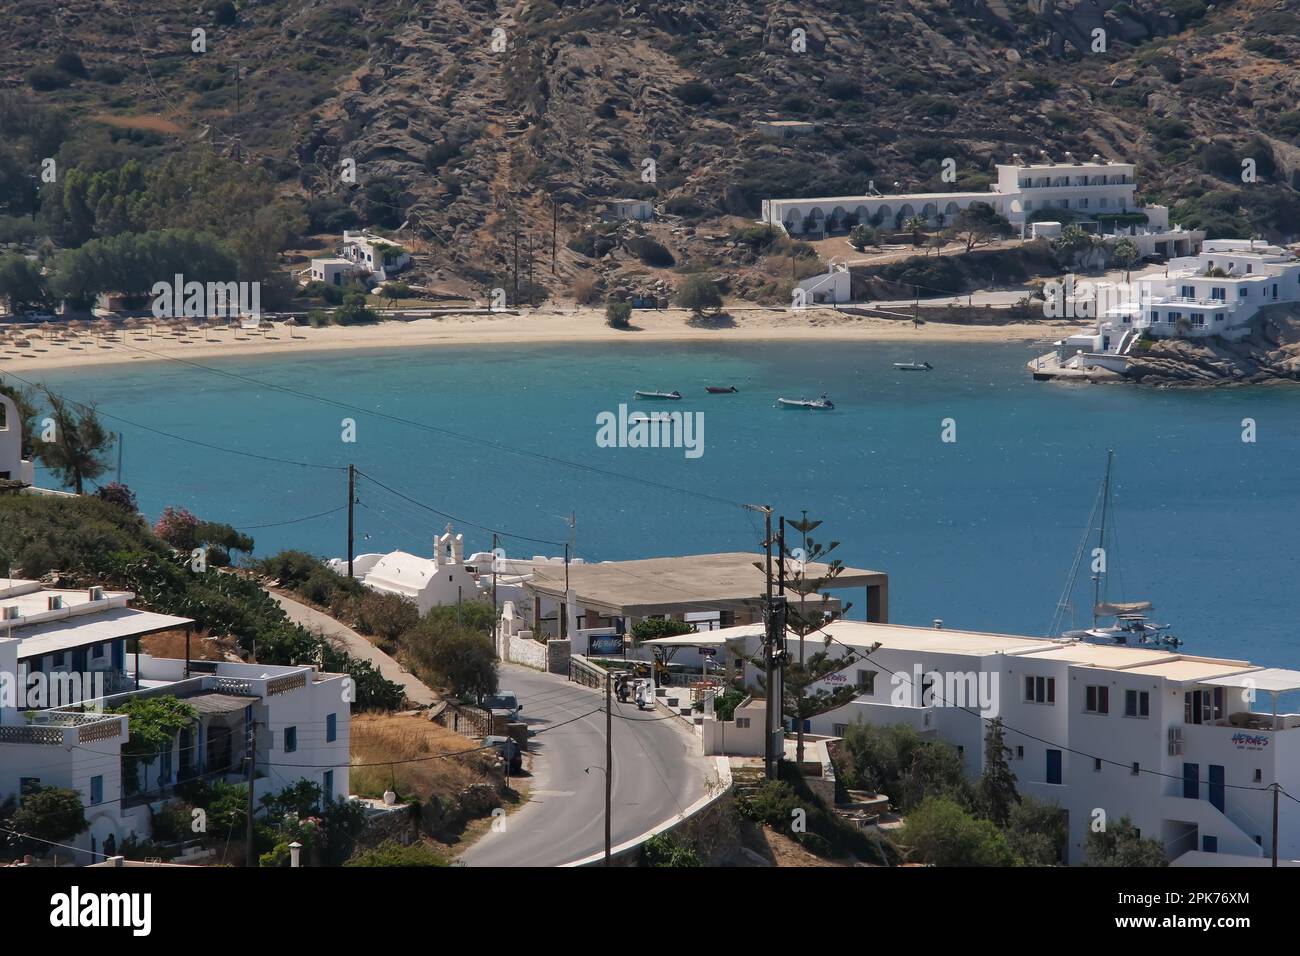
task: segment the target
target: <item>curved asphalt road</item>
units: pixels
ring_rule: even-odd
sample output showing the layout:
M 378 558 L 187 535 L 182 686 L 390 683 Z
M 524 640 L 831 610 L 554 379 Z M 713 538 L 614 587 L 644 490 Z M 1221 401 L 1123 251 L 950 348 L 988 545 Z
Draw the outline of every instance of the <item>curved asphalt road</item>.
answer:
M 604 850 L 604 809 L 605 715 L 603 711 L 573 720 L 604 706 L 604 694 L 556 676 L 502 663 L 500 685 L 503 690 L 515 690 L 523 706 L 522 715 L 531 730 L 532 776 L 529 804 L 507 817 L 505 832 L 488 832 L 459 858 L 469 866 L 559 866 Z M 612 812 L 612 846 L 617 846 L 678 815 L 706 793 L 706 780 L 712 764 L 699 754 L 699 742 L 674 718 L 664 719 L 664 710 L 638 711 L 635 705 L 615 702 L 613 725 L 614 757 Z

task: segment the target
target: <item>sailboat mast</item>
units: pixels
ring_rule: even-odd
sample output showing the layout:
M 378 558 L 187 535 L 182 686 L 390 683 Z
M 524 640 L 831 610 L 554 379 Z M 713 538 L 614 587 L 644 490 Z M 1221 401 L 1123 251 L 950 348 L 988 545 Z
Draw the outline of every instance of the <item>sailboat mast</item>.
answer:
M 1105 553 L 1105 532 L 1108 514 L 1108 509 L 1110 490 L 1111 467 L 1113 458 L 1113 450 L 1108 450 L 1107 464 L 1103 484 L 1101 508 L 1101 516 L 1097 546 L 1102 560 L 1102 569 L 1106 567 L 1107 557 Z M 1098 619 L 1097 608 L 1100 602 L 1100 595 L 1102 578 L 1104 571 L 1096 571 L 1093 576 L 1094 580 L 1093 627 L 1097 627 Z

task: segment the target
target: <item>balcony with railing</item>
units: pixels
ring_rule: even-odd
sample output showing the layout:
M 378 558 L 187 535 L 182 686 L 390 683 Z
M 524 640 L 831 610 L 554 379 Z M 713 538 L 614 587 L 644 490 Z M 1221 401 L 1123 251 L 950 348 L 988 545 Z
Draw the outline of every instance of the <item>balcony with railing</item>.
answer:
M 0 744 L 11 744 L 66 747 L 80 746 L 112 738 L 126 738 L 125 718 L 119 715 L 58 709 L 25 713 L 26 723 L 0 726 Z

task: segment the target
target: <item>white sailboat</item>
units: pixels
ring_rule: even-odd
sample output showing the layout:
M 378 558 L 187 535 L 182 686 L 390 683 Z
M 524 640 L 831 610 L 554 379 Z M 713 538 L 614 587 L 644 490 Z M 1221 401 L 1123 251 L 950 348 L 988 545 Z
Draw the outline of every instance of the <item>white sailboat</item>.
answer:
M 1183 646 L 1182 640 L 1167 632 L 1170 626 L 1150 622 L 1144 612 L 1154 609 L 1151 601 L 1113 602 L 1105 599 L 1102 592 L 1107 579 L 1109 556 L 1107 545 L 1108 522 L 1114 524 L 1113 510 L 1110 498 L 1113 451 L 1108 451 L 1106 472 L 1089 521 L 1089 527 L 1075 557 L 1067 584 L 1058 603 L 1048 634 L 1097 643 L 1139 646 L 1155 646 L 1173 649 Z M 1061 630 L 1066 612 L 1073 614 L 1073 596 L 1098 511 L 1100 516 L 1095 547 L 1092 551 L 1092 627 Z M 1105 618 L 1113 619 L 1111 623 L 1102 625 Z

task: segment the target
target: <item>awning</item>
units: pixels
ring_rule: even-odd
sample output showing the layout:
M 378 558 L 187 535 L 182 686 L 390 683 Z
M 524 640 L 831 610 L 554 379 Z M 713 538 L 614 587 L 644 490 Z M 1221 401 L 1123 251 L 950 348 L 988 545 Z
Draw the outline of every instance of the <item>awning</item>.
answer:
M 200 715 L 216 715 L 243 711 L 248 706 L 257 701 L 255 697 L 244 697 L 220 693 L 207 693 L 183 698 L 183 702 L 193 706 Z
M 1251 689 L 1271 693 L 1279 693 L 1300 690 L 1300 671 L 1277 668 L 1267 668 L 1253 671 L 1205 680 L 1200 682 L 1206 685 Z
M 185 627 L 194 624 L 191 619 L 118 606 L 100 613 L 75 614 L 59 620 L 15 629 L 13 636 L 19 639 L 18 659 L 22 660 L 122 638 L 141 636 Z

